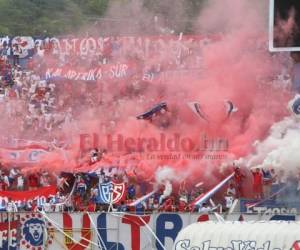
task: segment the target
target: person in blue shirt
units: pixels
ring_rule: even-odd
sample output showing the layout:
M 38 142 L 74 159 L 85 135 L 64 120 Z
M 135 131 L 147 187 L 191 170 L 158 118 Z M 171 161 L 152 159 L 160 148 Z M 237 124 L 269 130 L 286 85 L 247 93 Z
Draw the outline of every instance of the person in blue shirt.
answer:
M 128 191 L 127 189 L 128 193 L 128 199 L 135 199 L 136 193 L 136 189 L 134 185 L 132 184 L 128 186 Z
M 128 212 L 129 210 L 128 206 L 126 205 L 124 201 L 121 201 L 121 205 L 118 207 L 117 211 L 120 212 Z
M 145 208 L 143 204 L 143 202 L 138 203 L 135 207 L 136 213 L 136 214 L 141 215 L 145 213 Z

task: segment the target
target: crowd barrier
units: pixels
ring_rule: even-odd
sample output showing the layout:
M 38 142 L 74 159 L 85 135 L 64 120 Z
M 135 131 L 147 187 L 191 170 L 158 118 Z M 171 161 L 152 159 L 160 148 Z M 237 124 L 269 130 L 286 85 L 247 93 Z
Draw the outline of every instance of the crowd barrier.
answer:
M 47 249 L 51 250 L 64 249 L 74 250 L 97 249 L 113 249 L 118 250 L 131 249 L 135 250 L 146 249 L 171 249 L 175 239 L 180 230 L 192 223 L 207 219 L 207 216 L 194 213 L 158 213 L 140 216 L 132 214 L 118 213 L 16 213 L 0 213 L 0 250 L 8 250 L 27 249 L 38 250 Z M 276 215 L 268 214 L 261 215 L 247 214 L 240 214 L 238 213 L 225 216 L 220 216 L 213 214 L 208 215 L 208 220 L 228 220 L 232 221 L 239 220 L 251 221 L 288 220 L 300 220 L 300 215 Z

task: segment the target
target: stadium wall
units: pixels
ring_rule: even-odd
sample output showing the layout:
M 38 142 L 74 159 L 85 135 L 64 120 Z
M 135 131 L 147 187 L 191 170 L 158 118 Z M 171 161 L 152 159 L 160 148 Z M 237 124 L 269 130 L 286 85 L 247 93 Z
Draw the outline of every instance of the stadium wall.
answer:
M 260 215 L 254 214 L 233 214 L 222 217 L 222 218 L 213 214 L 209 215 L 170 213 L 162 213 L 140 216 L 132 214 L 116 213 L 51 213 L 47 214 L 41 213 L 0 213 L 0 250 L 13 250 L 22 249 L 38 250 L 47 249 L 51 250 L 64 249 L 74 250 L 97 249 L 114 249 L 118 250 L 131 249 L 135 250 L 146 249 L 171 249 L 179 231 L 188 225 L 198 221 L 208 220 L 219 220 L 223 218 L 230 221 L 239 220 L 251 221 L 288 220 L 300 220 L 300 215 L 275 215 L 265 213 Z

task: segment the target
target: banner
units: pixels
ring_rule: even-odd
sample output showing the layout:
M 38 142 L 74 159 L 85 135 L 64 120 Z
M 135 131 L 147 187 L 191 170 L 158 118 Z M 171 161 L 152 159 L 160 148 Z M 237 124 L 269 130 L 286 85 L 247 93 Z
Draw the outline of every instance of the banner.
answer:
M 9 220 L 6 213 L 2 213 L 0 217 L 0 250 L 4 250 L 30 249 L 37 250 L 46 249 L 50 250 L 65 249 L 89 250 L 111 249 L 120 250 L 133 249 L 131 250 L 171 249 L 179 232 L 184 228 L 193 223 L 200 221 L 203 216 L 200 214 L 160 213 L 138 216 L 133 214 L 115 213 L 49 213 L 45 214 L 37 213 L 15 213 L 13 218 Z M 273 220 L 274 216 L 243 215 L 244 221 L 266 221 Z M 224 218 L 228 221 L 236 221 L 241 217 L 240 214 L 231 214 Z M 213 215 L 209 215 L 208 219 L 214 221 L 219 220 Z M 283 220 L 290 217 L 281 216 L 280 219 Z M 299 235 L 298 231 L 294 230 L 296 234 Z M 298 216 L 293 218 L 299 220 Z M 6 248 L 9 243 L 10 248 Z
M 16 163 L 21 164 L 31 164 L 35 163 L 40 162 L 44 159 L 45 159 L 49 152 L 43 149 L 37 148 L 25 147 L 25 150 L 24 148 L 20 149 L 9 149 L 1 148 L 0 151 L 0 155 L 1 161 L 7 164 L 12 164 Z
M 299 213 L 300 211 L 300 203 L 299 201 L 295 201 L 293 202 L 289 200 L 288 202 L 280 201 L 273 199 L 258 203 L 258 200 L 252 199 L 241 199 L 240 202 L 240 211 L 244 213 L 253 214 L 275 214 L 273 213 L 282 214 L 292 214 L 294 215 Z M 259 204 L 257 205 L 254 204 Z
M 262 250 L 299 249 L 300 236 L 298 232 L 300 231 L 300 223 L 296 222 L 279 221 L 250 222 L 239 222 L 241 221 L 233 222 L 214 222 L 208 221 L 201 223 L 195 223 L 183 229 L 179 234 L 174 244 L 173 250 L 185 250 L 189 249 L 198 250 L 202 249 L 211 250 L 219 249 L 220 250 L 230 249 L 234 250 L 241 249 Z
M 16 43 L 22 49 L 21 58 L 27 58 L 31 57 L 36 53 L 42 56 L 46 54 L 63 55 L 90 56 L 88 55 L 105 56 L 109 57 L 112 55 L 126 55 L 133 51 L 138 51 L 140 57 L 149 58 L 155 56 L 159 56 L 164 53 L 183 56 L 189 54 L 191 49 L 196 50 L 212 42 L 221 40 L 222 36 L 217 34 L 208 36 L 194 35 L 195 36 L 188 35 L 150 36 L 133 36 L 111 37 L 43 37 L 45 38 L 37 37 L 20 36 L 12 37 L 7 36 L 3 37 L 0 37 L 0 45 L 10 47 Z M 10 53 L 8 56 L 12 56 Z
M 18 206 L 22 206 L 26 204 L 27 203 L 32 203 L 33 200 L 37 201 L 37 205 L 41 205 L 46 202 L 47 198 L 51 196 L 55 196 L 57 191 L 57 190 L 56 186 L 52 185 L 53 186 L 39 188 L 38 190 L 28 191 L 0 191 L 0 200 L 1 208 L 3 209 L 8 201 L 10 199 L 15 202 Z
M 48 68 L 46 71 L 46 79 L 55 78 L 62 78 L 72 80 L 91 81 L 115 79 L 123 79 L 132 76 L 136 71 L 134 64 L 130 63 L 119 63 L 115 64 L 109 64 L 100 66 L 89 69 L 71 68 L 67 67 L 63 68 Z
M 120 184 L 112 182 L 107 182 L 109 183 L 103 183 L 99 185 L 99 194 L 96 198 L 97 203 L 102 204 L 115 204 L 120 203 L 120 202 L 125 200 L 126 198 L 127 192 L 125 183 L 120 183 Z
M 17 232 L 19 224 L 19 221 L 15 220 L 14 220 L 9 223 L 0 223 L 0 250 L 4 250 L 17 248 L 16 247 L 18 242 L 17 241 Z

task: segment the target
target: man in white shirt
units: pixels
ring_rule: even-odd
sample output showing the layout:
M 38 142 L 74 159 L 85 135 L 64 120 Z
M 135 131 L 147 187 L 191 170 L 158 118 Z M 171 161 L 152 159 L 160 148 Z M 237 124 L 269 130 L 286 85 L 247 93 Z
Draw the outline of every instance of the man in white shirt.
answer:
M 10 184 L 9 177 L 6 175 L 4 175 L 3 178 L 3 180 L 7 187 L 9 189 L 11 185 Z
M 225 196 L 225 206 L 227 210 L 228 208 L 228 210 L 232 207 L 233 203 L 234 200 L 232 196 Z
M 47 213 L 48 212 L 52 212 L 52 204 L 50 202 L 50 198 L 48 198 L 46 202 L 42 205 L 42 210 Z
M 14 201 L 10 200 L 12 199 L 10 197 L 9 200 L 6 205 L 6 211 L 9 213 L 18 212 L 18 209 Z
M 208 213 L 212 211 L 212 208 L 208 206 L 208 204 L 207 203 L 203 203 L 202 206 L 199 207 L 198 212 L 201 213 Z
M 236 196 L 236 192 L 235 188 L 233 184 L 230 184 L 227 190 L 226 195 L 229 196 L 235 197 Z
M 11 186 L 15 180 L 15 179 L 18 174 L 19 173 L 17 169 L 13 168 L 12 167 L 9 173 L 9 179 Z
M 24 177 L 20 174 L 19 176 L 18 174 L 17 181 L 17 190 L 21 191 L 24 190 Z

